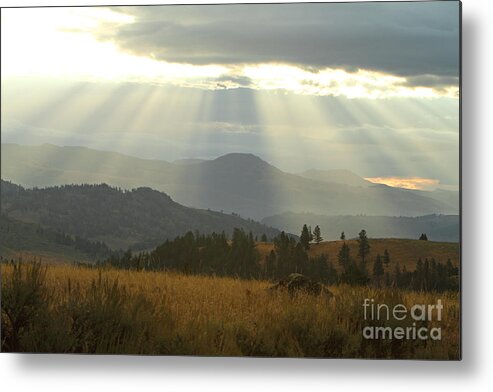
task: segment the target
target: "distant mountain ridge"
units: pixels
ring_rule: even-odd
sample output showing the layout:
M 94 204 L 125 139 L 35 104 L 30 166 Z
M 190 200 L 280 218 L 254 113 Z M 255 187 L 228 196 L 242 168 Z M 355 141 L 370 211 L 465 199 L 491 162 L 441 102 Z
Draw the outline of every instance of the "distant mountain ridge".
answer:
M 152 248 L 167 239 L 172 239 L 189 231 L 198 231 L 206 235 L 213 232 L 231 234 L 234 228 L 241 228 L 259 237 L 265 233 L 269 239 L 279 234 L 278 230 L 251 220 L 243 219 L 236 215 L 230 215 L 212 211 L 188 208 L 175 202 L 166 194 L 147 188 L 139 188 L 127 192 L 104 184 L 96 185 L 66 185 L 59 187 L 32 189 L 25 189 L 20 186 L 1 180 L 1 213 L 21 222 L 39 224 L 40 226 L 95 241 L 102 241 L 114 249 L 124 249 L 131 247 L 136 250 Z
M 370 183 L 345 170 L 330 174 L 313 171 L 299 175 L 284 172 L 252 154 L 231 153 L 212 160 L 174 164 L 165 161 L 136 158 L 117 153 L 100 151 L 79 147 L 59 147 L 50 145 L 34 146 L 23 146 L 12 144 L 2 144 L 2 177 L 27 187 L 85 183 L 92 184 L 104 183 L 128 189 L 143 187 L 148 187 L 164 192 L 181 204 L 192 207 L 237 213 L 257 220 L 288 211 L 299 212 L 307 211 L 322 215 L 358 215 L 417 216 L 431 214 L 458 214 L 458 204 L 450 194 L 438 195 L 433 192 L 412 191 Z
M 322 237 L 326 240 L 335 240 L 340 238 L 340 234 L 344 230 L 346 238 L 356 238 L 361 229 L 365 229 L 371 238 L 397 238 L 418 239 L 421 233 L 426 233 L 429 240 L 448 242 L 460 242 L 460 219 L 458 215 L 430 215 L 415 217 L 362 216 L 326 216 L 307 213 L 286 213 L 262 219 L 262 223 L 274 226 L 286 231 L 295 230 L 305 223 L 312 226 L 319 225 L 322 232 Z
M 348 170 L 341 169 L 333 170 L 321 170 L 311 169 L 306 171 L 299 174 L 300 176 L 314 180 L 348 185 L 355 186 L 368 187 L 374 184 L 364 179 L 352 172 Z

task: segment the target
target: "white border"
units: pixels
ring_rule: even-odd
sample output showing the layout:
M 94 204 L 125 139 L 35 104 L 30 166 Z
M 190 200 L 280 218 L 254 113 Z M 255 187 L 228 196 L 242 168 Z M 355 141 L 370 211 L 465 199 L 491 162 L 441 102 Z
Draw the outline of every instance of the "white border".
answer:
M 493 168 L 491 110 L 490 92 L 493 88 L 491 81 L 493 26 L 490 19 L 493 2 L 484 0 L 463 0 L 463 11 L 463 247 L 463 362 L 457 362 L 281 359 L 156 357 L 66 355 L 28 355 L 0 354 L 0 388 L 4 391 L 116 391 L 174 390 L 197 391 L 254 391 L 258 390 L 281 391 L 337 391 L 350 389 L 363 392 L 393 390 L 404 391 L 487 391 L 493 384 L 491 358 L 493 354 L 493 305 L 493 250 L 491 243 L 493 216 L 492 172 Z M 174 2 L 152 0 L 88 1 L 66 0 L 50 1 L 0 0 L 0 6 L 134 4 L 161 4 Z M 208 3 L 188 0 L 180 3 Z

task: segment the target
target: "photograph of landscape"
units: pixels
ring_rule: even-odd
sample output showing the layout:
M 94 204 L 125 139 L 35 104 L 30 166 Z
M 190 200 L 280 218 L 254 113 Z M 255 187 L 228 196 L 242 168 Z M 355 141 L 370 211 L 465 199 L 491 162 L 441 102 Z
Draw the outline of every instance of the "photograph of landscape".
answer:
M 0 188 L 1 352 L 276 357 L 460 360 L 461 356 L 460 253 L 460 3 L 456 1 L 319 3 L 5 8 L 1 9 L 1 183 Z

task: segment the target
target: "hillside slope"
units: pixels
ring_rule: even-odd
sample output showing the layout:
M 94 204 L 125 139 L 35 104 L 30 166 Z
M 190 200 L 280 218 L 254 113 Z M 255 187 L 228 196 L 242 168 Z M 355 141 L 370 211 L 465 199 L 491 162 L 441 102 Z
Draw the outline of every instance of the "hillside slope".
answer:
M 300 176 L 314 180 L 348 185 L 355 186 L 368 187 L 374 184 L 366 180 L 352 172 L 347 170 L 320 170 L 312 169 L 306 171 L 299 174 Z
M 0 216 L 0 257 L 7 259 L 40 260 L 52 263 L 83 262 L 94 262 L 98 260 L 102 260 L 110 256 L 113 252 L 103 244 L 72 237 L 56 231 L 43 228 L 36 224 L 21 222 L 4 215 Z
M 460 261 L 460 249 L 458 243 L 454 243 L 427 241 L 400 239 L 379 239 L 369 238 L 370 252 L 367 258 L 367 267 L 370 271 L 377 254 L 383 255 L 386 248 L 390 255 L 391 262 L 389 267 L 392 272 L 397 263 L 401 268 L 406 267 L 409 271 L 413 271 L 419 258 L 423 260 L 432 258 L 442 263 L 446 263 L 449 258 L 454 266 L 458 266 Z M 309 257 L 313 257 L 325 254 L 336 269 L 340 270 L 337 260 L 338 253 L 344 241 L 340 240 L 336 241 L 325 241 L 319 244 L 310 244 Z M 258 243 L 257 248 L 261 256 L 263 260 L 274 247 L 272 243 Z M 355 240 L 346 240 L 345 242 L 349 245 L 350 251 L 350 255 L 353 259 L 358 260 L 358 242 Z
M 246 231 L 252 231 L 254 235 L 260 236 L 265 233 L 269 238 L 277 235 L 279 231 L 256 222 L 235 216 L 212 211 L 188 208 L 176 203 L 166 194 L 147 188 L 140 188 L 130 191 L 124 191 L 104 185 L 70 185 L 59 187 L 26 189 L 2 180 L 1 187 L 1 213 L 22 222 L 32 223 L 80 237 L 104 242 L 114 249 L 131 247 L 136 250 L 152 248 L 166 239 L 174 238 L 191 230 L 203 233 L 222 232 L 229 234 L 236 228 L 242 228 Z

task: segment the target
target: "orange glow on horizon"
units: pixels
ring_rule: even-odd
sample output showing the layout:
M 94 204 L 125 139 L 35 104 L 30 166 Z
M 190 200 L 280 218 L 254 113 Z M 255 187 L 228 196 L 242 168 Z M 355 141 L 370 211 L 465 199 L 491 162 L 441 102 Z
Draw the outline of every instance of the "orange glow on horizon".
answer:
M 439 180 L 426 178 L 414 177 L 404 178 L 406 177 L 373 177 L 369 178 L 364 178 L 373 183 L 387 185 L 393 187 L 415 190 L 428 190 L 428 191 L 436 189 L 440 182 Z

